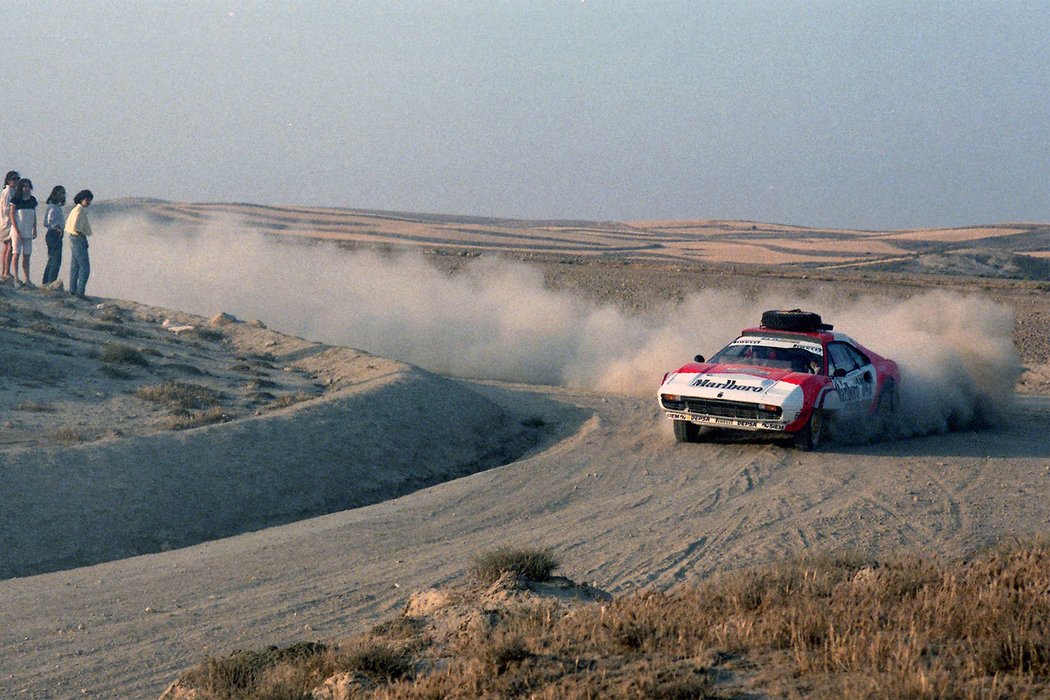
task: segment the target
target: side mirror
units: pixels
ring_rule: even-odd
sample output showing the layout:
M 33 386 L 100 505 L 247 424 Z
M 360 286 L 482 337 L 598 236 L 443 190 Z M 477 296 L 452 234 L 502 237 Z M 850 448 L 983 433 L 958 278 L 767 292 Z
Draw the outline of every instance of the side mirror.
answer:
M 698 354 L 694 357 L 694 361 L 698 363 L 704 363 L 705 359 L 703 355 Z
M 832 376 L 836 378 L 840 378 L 845 377 L 847 373 L 845 368 L 837 368 L 834 372 Z

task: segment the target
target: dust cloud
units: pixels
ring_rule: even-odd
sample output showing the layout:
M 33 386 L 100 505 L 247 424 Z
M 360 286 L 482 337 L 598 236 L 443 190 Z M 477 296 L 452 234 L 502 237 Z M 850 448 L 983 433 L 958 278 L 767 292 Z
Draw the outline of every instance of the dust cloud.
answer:
M 1013 318 L 1010 309 L 982 298 L 932 293 L 905 300 L 867 299 L 845 303 L 829 298 L 791 298 L 773 293 L 747 301 L 734 291 L 710 290 L 691 295 L 674 308 L 642 318 L 545 288 L 541 272 L 519 263 L 480 259 L 453 276 L 438 270 L 419 255 L 345 251 L 330 243 L 298 239 L 284 240 L 254 232 L 236 219 L 215 219 L 203 227 L 161 226 L 142 217 L 110 214 L 92 242 L 93 272 L 89 292 L 210 316 L 222 310 L 244 319 L 259 319 L 275 330 L 327 343 L 350 346 L 454 376 L 579 387 L 637 395 L 655 394 L 662 376 L 699 353 L 710 356 L 746 327 L 757 325 L 763 309 L 803 307 L 813 310 L 878 354 L 897 359 L 902 371 L 900 434 L 922 434 L 984 425 L 996 421 L 1010 402 L 1021 363 L 1012 343 Z

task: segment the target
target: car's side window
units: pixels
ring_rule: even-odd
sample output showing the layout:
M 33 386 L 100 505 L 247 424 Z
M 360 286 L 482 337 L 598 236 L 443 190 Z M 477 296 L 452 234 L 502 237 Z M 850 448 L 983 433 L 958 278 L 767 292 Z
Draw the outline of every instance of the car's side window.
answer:
M 857 366 L 846 345 L 840 342 L 828 343 L 828 349 L 830 365 L 829 371 L 832 375 L 837 369 L 842 369 L 847 373 L 853 371 Z
M 871 364 L 869 359 L 862 353 L 851 345 L 843 345 L 852 358 L 857 368 L 858 367 L 863 367 Z

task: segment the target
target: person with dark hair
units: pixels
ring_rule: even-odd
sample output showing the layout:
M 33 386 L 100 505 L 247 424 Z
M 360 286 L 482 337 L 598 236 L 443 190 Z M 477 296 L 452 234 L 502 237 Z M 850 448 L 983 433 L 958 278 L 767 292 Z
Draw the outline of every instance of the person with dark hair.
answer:
M 32 243 L 37 236 L 37 228 L 36 209 L 38 202 L 32 194 L 33 184 L 28 178 L 24 178 L 19 181 L 15 194 L 10 200 L 11 238 L 13 243 L 14 269 L 15 285 L 32 288 L 29 271 Z M 18 274 L 20 260 L 25 280 L 20 280 Z
M 0 241 L 2 241 L 2 253 L 0 253 L 0 281 L 7 281 L 11 276 L 11 260 L 12 254 L 11 225 L 9 210 L 10 200 L 21 177 L 17 171 L 9 171 L 6 175 L 3 189 L 0 195 Z
M 46 202 L 47 206 L 43 223 L 46 230 L 45 238 L 48 254 L 48 259 L 43 275 L 42 284 L 47 285 L 57 280 L 61 265 L 65 218 L 63 207 L 66 202 L 66 190 L 60 185 L 54 187 Z
M 70 278 L 70 294 L 81 299 L 86 299 L 85 292 L 86 285 L 90 272 L 90 266 L 88 250 L 88 238 L 92 233 L 86 211 L 93 199 L 93 193 L 89 190 L 82 190 L 75 195 L 74 200 L 75 206 L 70 212 L 65 222 L 65 231 L 69 238 L 71 253 Z

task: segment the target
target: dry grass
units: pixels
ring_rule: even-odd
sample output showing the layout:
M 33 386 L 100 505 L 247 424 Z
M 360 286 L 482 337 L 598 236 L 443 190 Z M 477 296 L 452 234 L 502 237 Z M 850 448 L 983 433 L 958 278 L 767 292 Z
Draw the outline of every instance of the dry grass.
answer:
M 494 550 L 482 553 L 475 557 L 470 573 L 478 580 L 484 583 L 494 583 L 503 573 L 510 572 L 534 581 L 547 581 L 558 567 L 560 563 L 551 548 L 525 547 L 500 547 Z
M 412 654 L 407 647 L 379 641 L 369 641 L 343 648 L 317 643 L 301 643 L 284 648 L 272 647 L 264 651 L 237 651 L 226 657 L 211 658 L 182 676 L 180 680 L 184 685 L 195 689 L 198 700 L 301 700 L 309 697 L 309 692 L 327 678 L 340 673 L 350 674 L 360 687 L 370 688 L 404 678 L 414 671 Z
M 135 334 L 132 331 L 119 323 L 99 322 L 93 325 L 94 330 L 108 334 L 117 337 L 126 338 Z
M 110 378 L 122 380 L 129 380 L 135 378 L 135 375 L 128 371 L 118 366 L 112 365 L 104 365 L 100 367 L 100 372 Z
M 53 413 L 57 409 L 51 404 L 43 404 L 29 401 L 18 404 L 16 407 L 17 410 L 34 413 Z
M 52 435 L 53 439 L 62 444 L 68 446 L 76 445 L 85 441 L 85 437 L 80 432 L 70 428 L 59 428 Z
M 146 366 L 149 364 L 143 352 L 132 347 L 116 343 L 109 343 L 104 345 L 100 353 L 99 358 L 101 361 L 112 364 L 117 364 Z
M 358 649 L 374 648 L 368 663 L 326 650 L 295 671 L 283 669 L 280 678 L 297 677 L 302 685 L 274 690 L 264 684 L 213 686 L 201 698 L 261 698 L 304 697 L 326 676 L 342 671 L 368 676 L 372 684 L 357 684 L 354 697 L 385 698 L 660 698 L 799 697 L 828 698 L 1003 698 L 1050 696 L 1050 544 L 1016 543 L 967 561 L 945 563 L 923 558 L 899 558 L 874 567 L 852 558 L 821 557 L 741 572 L 670 592 L 649 591 L 559 614 L 544 605 L 529 613 L 495 615 L 493 626 L 463 628 L 451 648 L 438 648 L 427 632 L 404 618 L 387 623 L 355 642 Z
M 172 409 L 180 409 L 185 410 L 210 408 L 221 404 L 224 398 L 221 393 L 213 389 L 196 384 L 173 381 L 158 385 L 141 388 L 134 393 L 139 398 L 166 406 Z
M 272 400 L 269 407 L 273 409 L 285 408 L 315 398 L 315 396 L 305 392 L 296 392 L 289 394 L 283 394 Z
M 172 430 L 183 430 L 230 421 L 235 416 L 221 407 L 216 406 L 196 413 L 189 412 L 173 414 L 168 427 Z
M 217 330 L 205 328 L 194 328 L 190 333 L 197 338 L 209 342 L 221 342 L 226 339 L 226 335 L 222 332 Z

